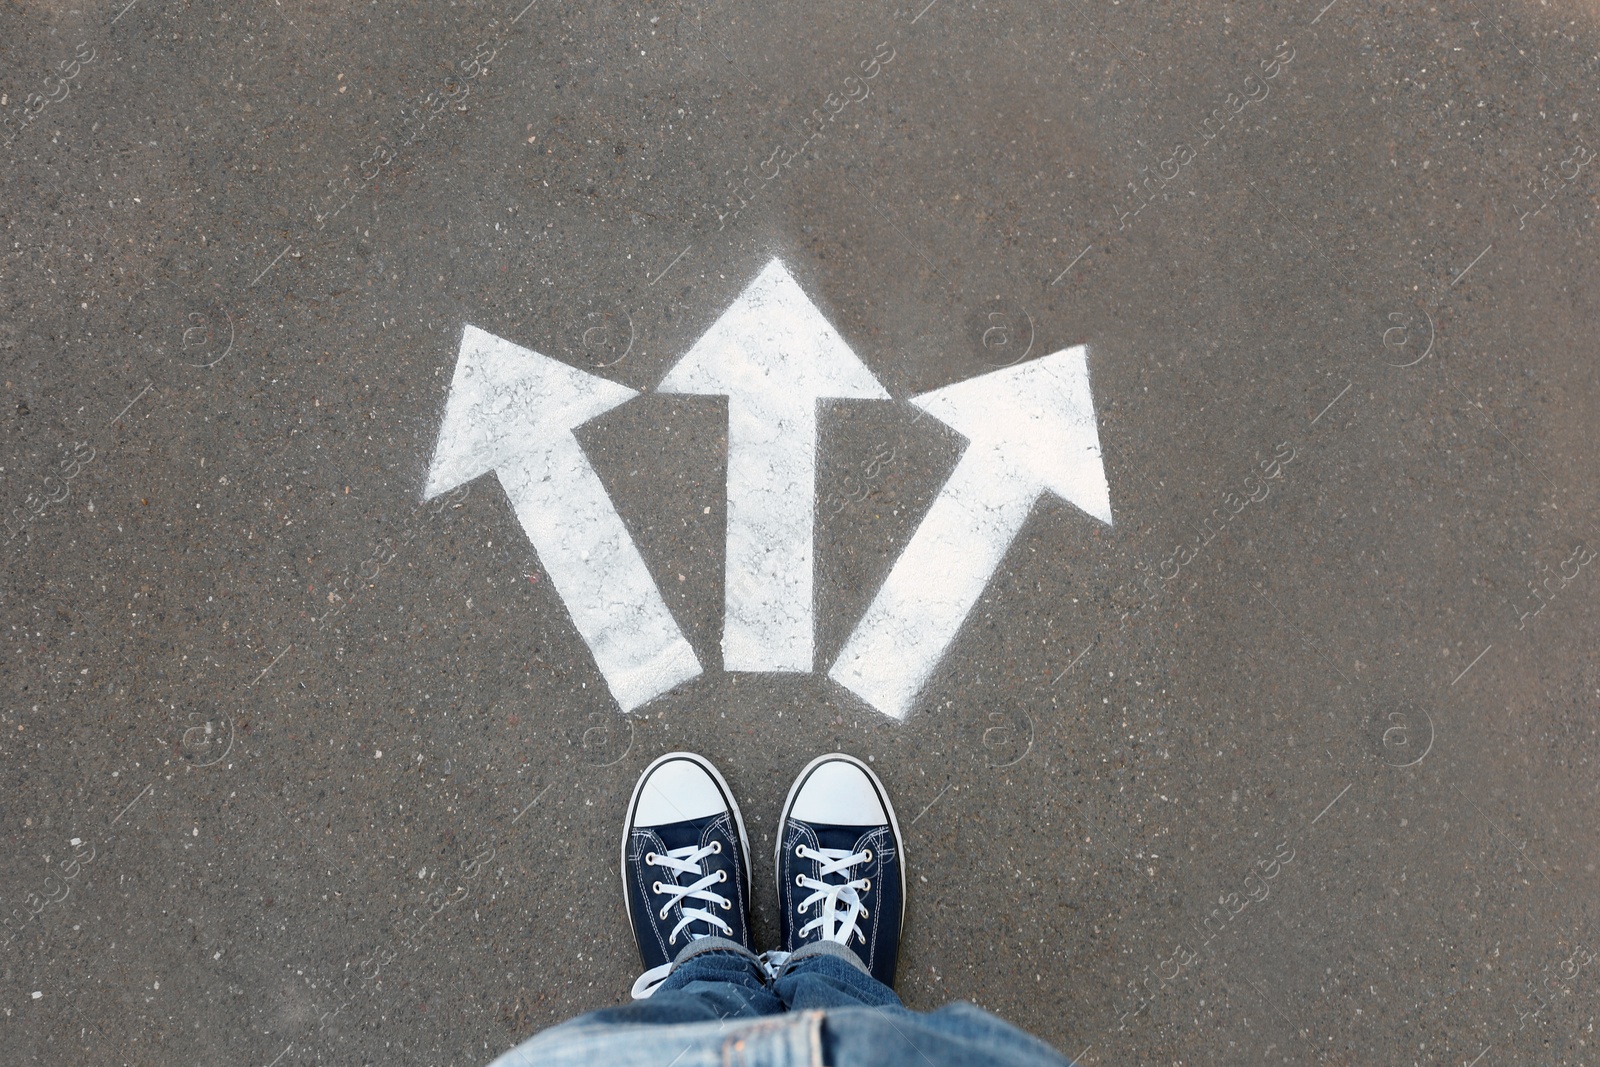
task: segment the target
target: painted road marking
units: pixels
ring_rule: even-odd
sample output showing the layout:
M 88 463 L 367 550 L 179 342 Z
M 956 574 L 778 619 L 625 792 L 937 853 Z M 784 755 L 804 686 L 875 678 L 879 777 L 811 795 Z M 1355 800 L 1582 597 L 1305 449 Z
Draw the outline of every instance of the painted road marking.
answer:
M 1086 347 L 1076 346 L 1029 363 L 999 370 L 913 398 L 911 402 L 962 434 L 969 442 L 959 462 L 832 667 L 830 676 L 885 714 L 902 719 L 941 660 L 1042 493 L 1052 492 L 1109 525 L 1113 522 L 1089 382 Z
M 627 712 L 702 672 L 699 661 L 674 620 L 596 472 L 573 434 L 574 428 L 638 395 L 630 388 L 581 371 L 469 325 L 465 331 L 424 495 L 428 500 L 491 471 L 497 475 L 527 535 L 622 710 Z
M 729 396 L 729 412 L 725 613 L 722 644 L 724 668 L 731 671 L 812 671 L 814 666 L 814 540 L 818 401 L 824 398 L 891 399 L 778 259 L 772 260 L 661 382 L 658 392 Z

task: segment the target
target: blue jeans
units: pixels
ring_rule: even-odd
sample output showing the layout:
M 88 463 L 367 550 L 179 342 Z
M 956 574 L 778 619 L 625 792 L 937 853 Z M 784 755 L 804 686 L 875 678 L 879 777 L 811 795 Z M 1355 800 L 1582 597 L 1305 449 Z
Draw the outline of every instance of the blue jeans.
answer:
M 592 1063 L 610 1067 L 857 1067 L 974 1067 L 1071 1066 L 1048 1045 L 968 1003 L 955 1003 L 928 1014 L 907 1010 L 890 988 L 875 980 L 848 948 L 828 942 L 808 945 L 790 957 L 773 980 L 755 954 L 734 942 L 707 937 L 690 945 L 675 961 L 674 969 L 650 998 L 588 1013 L 538 1034 L 497 1059 L 491 1067 L 561 1067 Z

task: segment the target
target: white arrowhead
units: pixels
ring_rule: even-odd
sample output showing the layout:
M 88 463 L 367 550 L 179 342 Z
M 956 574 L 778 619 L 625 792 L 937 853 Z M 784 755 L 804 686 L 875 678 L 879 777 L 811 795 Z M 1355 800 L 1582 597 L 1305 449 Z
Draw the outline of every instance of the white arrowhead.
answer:
M 962 461 L 978 451 L 990 453 L 1000 475 L 1031 500 L 1046 489 L 1109 525 L 1113 523 L 1088 374 L 1086 347 L 1079 345 L 1032 362 L 999 370 L 912 398 L 913 402 L 967 438 L 970 443 Z
M 425 494 L 429 499 L 525 455 L 531 446 L 542 447 L 550 440 L 569 437 L 575 428 L 639 394 L 626 386 L 580 371 L 468 324 L 464 331 L 445 414 L 438 437 Z
M 902 719 L 942 658 L 1040 496 L 1048 490 L 1110 525 L 1112 516 L 1088 378 L 1086 348 L 1077 346 L 1027 364 L 1000 370 L 917 397 L 911 401 L 969 438 L 967 449 L 832 667 L 829 675 L 886 714 Z
M 572 430 L 638 394 L 630 388 L 577 370 L 469 325 L 465 332 L 424 495 L 429 499 L 492 470 L 497 474 L 531 543 L 592 652 L 611 692 L 626 712 L 701 672 L 699 662 L 673 619 L 634 544 Z
M 729 396 L 728 509 L 723 653 L 725 669 L 754 671 L 810 671 L 813 667 L 813 547 L 818 399 L 824 398 L 889 399 L 888 394 L 778 260 L 774 258 L 661 382 L 659 392 Z

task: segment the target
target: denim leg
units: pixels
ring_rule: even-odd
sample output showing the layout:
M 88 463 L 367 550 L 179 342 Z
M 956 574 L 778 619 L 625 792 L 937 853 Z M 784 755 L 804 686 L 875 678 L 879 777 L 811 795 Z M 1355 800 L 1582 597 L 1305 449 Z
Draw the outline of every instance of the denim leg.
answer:
M 836 1067 L 927 1067 L 928 1063 L 945 1067 L 1074 1067 L 1058 1051 L 1036 1038 L 969 1003 L 953 1003 L 927 1014 L 898 1008 L 846 1009 L 828 1013 L 820 1037 L 825 1062 Z
M 842 945 L 824 941 L 804 946 L 786 961 L 772 987 L 785 1009 L 795 1011 L 852 1007 L 890 1007 L 903 1009 L 901 1001 L 892 989 L 872 977 L 855 953 Z
M 785 1010 L 783 1004 L 767 986 L 765 969 L 754 954 L 735 942 L 711 936 L 691 943 L 676 959 L 673 970 L 650 997 L 611 1008 L 599 1009 L 570 1021 L 575 1024 L 652 1024 L 706 1022 L 771 1015 Z
M 842 1067 L 925 1067 L 932 1062 L 944 1067 L 1072 1067 L 1056 1050 L 990 1014 L 965 1003 L 951 1004 L 929 1014 L 907 1010 L 893 990 L 874 979 L 859 958 L 844 946 L 823 942 L 808 945 L 791 956 L 779 973 L 773 989 L 790 1010 L 827 1009 L 820 1034 L 824 1062 Z

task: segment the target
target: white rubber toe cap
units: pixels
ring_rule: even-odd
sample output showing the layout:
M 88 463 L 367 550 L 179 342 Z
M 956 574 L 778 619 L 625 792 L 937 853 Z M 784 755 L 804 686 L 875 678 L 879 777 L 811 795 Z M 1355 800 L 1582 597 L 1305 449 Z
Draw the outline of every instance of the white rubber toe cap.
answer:
M 877 826 L 889 824 L 890 819 L 868 774 L 855 764 L 841 760 L 829 760 L 816 767 L 806 779 L 794 799 L 789 814 L 791 818 L 814 824 L 848 826 Z
M 632 825 L 638 827 L 658 826 L 711 817 L 729 810 L 728 803 L 711 773 L 697 762 L 680 757 L 666 759 L 657 766 L 641 785 Z

